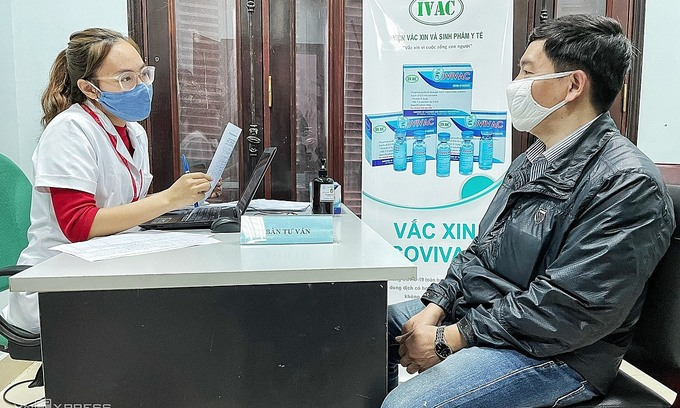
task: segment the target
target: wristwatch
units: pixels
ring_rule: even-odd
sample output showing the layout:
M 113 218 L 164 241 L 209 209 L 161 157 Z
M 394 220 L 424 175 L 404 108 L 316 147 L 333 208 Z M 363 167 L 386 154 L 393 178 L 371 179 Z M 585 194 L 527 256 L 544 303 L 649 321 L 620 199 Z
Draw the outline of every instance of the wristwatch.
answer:
M 452 350 L 446 342 L 445 338 L 444 333 L 446 326 L 439 326 L 437 328 L 434 343 L 435 352 L 439 358 L 443 360 L 452 354 Z

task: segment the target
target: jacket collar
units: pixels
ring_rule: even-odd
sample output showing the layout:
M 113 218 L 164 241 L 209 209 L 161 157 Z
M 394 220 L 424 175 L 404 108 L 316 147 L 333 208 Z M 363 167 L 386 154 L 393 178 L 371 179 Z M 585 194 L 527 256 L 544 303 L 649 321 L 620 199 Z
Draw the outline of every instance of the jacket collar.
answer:
M 540 192 L 561 199 L 567 199 L 586 166 L 602 149 L 613 136 L 620 134 L 609 113 L 605 112 L 591 124 L 581 137 L 561 156 L 549 164 L 543 176 L 524 186 L 522 190 Z

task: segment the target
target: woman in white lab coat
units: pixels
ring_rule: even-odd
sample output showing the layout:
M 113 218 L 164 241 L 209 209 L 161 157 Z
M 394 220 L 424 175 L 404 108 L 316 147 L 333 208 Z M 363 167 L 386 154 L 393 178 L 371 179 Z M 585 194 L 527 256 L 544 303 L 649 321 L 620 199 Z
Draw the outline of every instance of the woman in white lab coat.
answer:
M 154 218 L 166 212 L 201 200 L 210 186 L 211 178 L 203 173 L 186 173 L 166 190 L 147 196 L 152 177 L 150 172 L 146 131 L 136 122 L 148 118 L 151 107 L 154 67 L 145 64 L 135 43 L 121 34 L 110 30 L 94 28 L 73 33 L 66 49 L 59 53 L 51 70 L 49 84 L 42 97 L 44 131 L 33 155 L 35 177 L 31 211 L 31 224 L 28 232 L 29 244 L 19 257 L 19 265 L 34 265 L 57 254 L 50 248 L 56 245 L 118 233 Z M 13 293 L 3 313 L 10 323 L 32 332 L 39 332 L 37 293 Z

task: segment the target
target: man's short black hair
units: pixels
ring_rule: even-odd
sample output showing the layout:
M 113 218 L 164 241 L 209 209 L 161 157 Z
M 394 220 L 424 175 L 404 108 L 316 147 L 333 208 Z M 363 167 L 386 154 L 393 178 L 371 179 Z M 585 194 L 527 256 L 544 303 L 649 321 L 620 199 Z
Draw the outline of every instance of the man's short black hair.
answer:
M 620 24 L 614 19 L 601 16 L 577 14 L 564 16 L 547 22 L 533 30 L 528 41 L 545 40 L 544 51 L 555 67 L 556 72 L 575 70 L 579 69 L 584 71 L 592 81 L 591 100 L 594 107 L 601 113 L 608 110 L 611 106 L 616 96 L 623 86 L 624 78 L 630 67 L 633 54 L 632 45 L 625 35 Z

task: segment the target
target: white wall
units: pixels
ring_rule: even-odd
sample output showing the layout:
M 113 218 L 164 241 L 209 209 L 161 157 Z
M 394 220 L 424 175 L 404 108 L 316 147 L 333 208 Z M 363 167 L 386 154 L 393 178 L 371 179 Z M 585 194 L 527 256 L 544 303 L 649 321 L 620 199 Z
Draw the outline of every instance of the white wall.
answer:
M 669 163 L 680 164 L 680 123 L 677 119 L 680 113 L 680 26 L 677 21 L 680 16 L 680 0 L 652 0 L 646 2 L 643 62 L 638 145 L 655 163 Z
M 18 137 L 18 121 L 16 101 L 15 66 L 13 33 L 12 32 L 12 1 L 0 1 L 0 39 L 0 55 L 4 56 L 4 63 L 0 64 L 0 77 L 5 79 L 0 81 L 0 153 L 4 154 L 18 163 L 19 159 L 20 144 Z
M 127 17 L 127 0 L 73 0 L 65 1 L 43 0 L 0 0 L 0 54 L 4 57 L 0 69 L 0 110 L 0 152 L 10 158 L 21 167 L 32 181 L 33 175 L 31 156 L 42 130 L 40 119 L 42 115 L 40 97 L 48 81 L 50 68 L 58 52 L 66 47 L 70 33 L 90 27 L 104 27 L 116 30 L 126 34 L 128 30 Z

